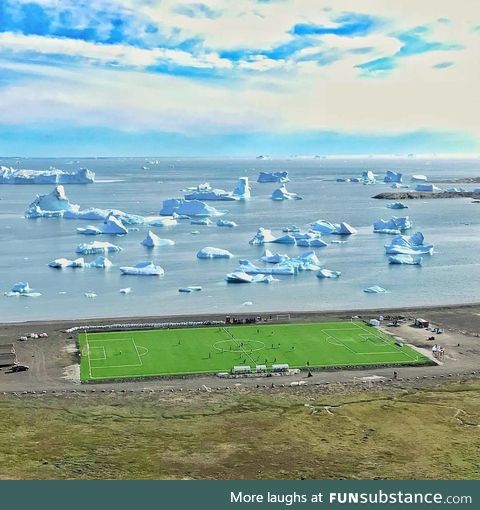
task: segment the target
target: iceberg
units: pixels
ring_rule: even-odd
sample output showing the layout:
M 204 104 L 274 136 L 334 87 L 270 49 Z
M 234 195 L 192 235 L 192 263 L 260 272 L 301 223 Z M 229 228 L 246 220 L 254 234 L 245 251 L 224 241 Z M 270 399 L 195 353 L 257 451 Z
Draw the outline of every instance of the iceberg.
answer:
M 307 239 L 301 239 L 297 240 L 297 246 L 302 247 L 313 247 L 317 248 L 324 247 L 328 246 L 328 243 L 327 243 L 321 239 L 317 238 L 309 238 Z
M 351 182 L 351 180 L 352 179 L 348 178 L 341 177 L 336 179 L 336 182 Z
M 127 294 L 131 293 L 131 288 L 123 288 L 118 291 L 122 294 L 126 295 Z
M 242 271 L 235 271 L 235 272 L 227 274 L 225 278 L 225 280 L 229 283 L 251 283 L 253 280 L 253 276 L 250 275 Z
M 97 235 L 102 234 L 102 231 L 96 227 L 91 225 L 86 226 L 88 227 L 81 227 L 77 228 L 77 232 L 80 234 L 87 235 Z
M 285 186 L 284 185 L 274 190 L 271 196 L 271 199 L 275 201 L 291 200 L 293 199 L 297 200 L 301 200 L 303 198 L 302 197 L 295 193 L 288 192 Z
M 149 230 L 146 237 L 141 242 L 141 244 L 147 247 L 152 248 L 150 247 L 170 246 L 175 244 L 176 243 L 172 240 L 168 239 L 163 239 L 157 236 L 156 234 Z
M 374 294 L 381 293 L 387 293 L 388 291 L 382 287 L 376 285 L 371 287 L 370 287 L 363 290 L 363 292 L 368 293 L 376 293 Z
M 85 255 L 94 254 L 98 254 L 117 253 L 123 250 L 121 247 L 115 245 L 108 242 L 103 242 L 95 241 L 91 243 L 85 243 L 78 245 L 76 249 L 76 253 Z
M 128 233 L 127 228 L 123 225 L 122 221 L 118 218 L 112 213 L 107 217 L 101 229 L 102 233 L 103 234 L 120 235 L 124 235 Z
M 75 172 L 68 172 L 53 168 L 46 170 L 14 169 L 0 165 L 0 184 L 46 184 L 53 185 L 60 184 L 85 184 L 94 183 L 95 177 L 95 173 L 85 168 L 81 168 Z
M 296 240 L 293 234 L 287 234 L 276 238 L 272 241 L 270 242 L 281 244 L 296 244 Z
M 109 259 L 104 256 L 100 256 L 93 260 L 93 261 L 86 264 L 86 266 L 90 268 L 107 269 L 113 266 L 113 264 Z
M 43 195 L 37 195 L 36 199 L 30 204 L 25 213 L 25 218 L 54 217 L 62 217 L 66 212 L 70 212 L 74 213 L 79 211 L 80 206 L 75 204 L 71 204 L 65 193 L 64 187 L 61 185 L 57 185 L 51 193 Z
M 384 177 L 384 182 L 387 183 L 401 183 L 402 181 L 402 174 L 400 173 L 389 170 L 387 170 Z
M 120 271 L 125 275 L 150 276 L 164 276 L 164 271 L 162 267 L 156 265 L 150 261 L 145 261 L 137 263 L 133 266 L 126 266 L 120 267 Z
M 433 254 L 434 245 L 424 245 L 424 236 L 420 231 L 410 236 L 400 235 L 392 239 L 390 245 L 385 245 L 386 253 L 394 255 L 399 254 L 412 255 Z
M 72 260 L 64 258 L 58 258 L 60 259 L 56 259 L 48 264 L 51 268 L 61 269 L 66 268 L 81 268 L 85 267 L 85 263 L 84 258 L 78 258 L 74 260 Z
M 270 229 L 266 229 L 262 227 L 260 227 L 255 235 L 249 242 L 249 244 L 254 245 L 262 245 L 266 243 L 271 243 L 272 241 L 273 243 L 276 238 L 272 233 Z
M 437 192 L 442 191 L 441 189 L 433 184 L 429 183 L 424 183 L 426 184 L 417 184 L 416 188 L 415 189 L 416 191 L 431 192 Z
M 334 233 L 338 226 L 324 220 L 319 220 L 314 223 L 311 224 L 312 231 L 313 230 L 319 232 L 323 234 L 330 234 Z
M 357 232 L 358 231 L 347 223 L 343 222 L 334 230 L 333 234 L 342 235 L 349 235 L 356 234 Z
M 199 219 L 192 219 L 190 223 L 190 224 L 195 225 L 204 225 L 208 226 L 214 223 L 208 218 L 201 218 Z
M 393 217 L 389 220 L 385 220 L 381 219 L 373 223 L 373 230 L 375 233 L 379 233 L 394 234 L 398 235 L 403 231 L 412 228 L 413 225 L 408 216 L 404 217 Z
M 91 292 L 91 291 L 89 292 L 85 292 L 84 295 L 85 297 L 93 299 L 97 297 L 97 294 L 95 292 Z
M 411 181 L 414 182 L 424 182 L 428 181 L 428 180 L 427 176 L 421 174 L 411 175 Z
M 168 199 L 163 202 L 163 206 L 160 212 L 160 215 L 165 216 L 171 216 L 175 214 L 182 216 L 189 216 L 209 217 L 222 216 L 226 211 L 220 211 L 198 200 L 172 199 Z
M 193 200 L 216 201 L 232 201 L 239 199 L 236 197 L 232 196 L 232 194 L 224 190 L 211 188 L 210 186 L 206 187 L 206 185 L 200 185 L 193 191 L 184 195 L 186 200 Z
M 235 222 L 227 220 L 223 220 L 221 219 L 217 221 L 216 225 L 219 227 L 226 227 L 233 228 L 238 226 Z
M 293 224 L 286 227 L 282 228 L 282 231 L 286 233 L 293 233 L 300 232 L 300 228 Z
M 239 177 L 237 181 L 236 185 L 233 191 L 232 196 L 241 200 L 248 200 L 251 196 L 251 191 L 248 177 Z
M 386 205 L 387 208 L 394 209 L 405 209 L 409 207 L 400 202 L 393 202 L 395 203 L 390 203 Z
M 276 265 L 272 267 L 264 268 L 260 268 L 256 266 L 250 261 L 242 258 L 239 262 L 240 266 L 235 270 L 249 274 L 259 274 L 292 275 L 296 273 L 295 269 L 292 264 L 285 263 L 281 263 Z
M 408 188 L 409 186 L 405 184 L 397 183 L 399 182 L 395 182 L 391 184 L 391 188 L 396 189 L 401 189 Z
M 197 252 L 197 258 L 202 259 L 207 259 L 228 258 L 232 258 L 233 254 L 227 250 L 213 247 L 205 247 Z
M 252 283 L 268 283 L 266 284 L 276 281 L 280 281 L 271 275 L 263 274 L 258 274 L 253 276 Z
M 273 254 L 270 250 L 266 249 L 261 257 L 262 261 L 267 263 L 278 264 L 290 260 L 290 258 L 285 254 L 279 254 L 277 253 Z
M 396 254 L 398 255 L 393 255 L 389 257 L 388 258 L 390 264 L 396 264 L 417 265 L 421 265 L 424 259 L 420 256 L 412 257 L 411 255 L 405 254 Z
M 288 175 L 288 171 L 268 172 L 261 171 L 257 179 L 257 183 L 284 183 L 289 181 Z
M 165 227 L 177 225 L 177 220 L 173 217 L 164 217 L 149 216 L 145 217 L 145 223 L 150 226 L 157 227 Z
M 326 269 L 321 269 L 317 272 L 316 276 L 319 278 L 338 278 L 341 274 L 342 273 L 338 271 L 334 271 Z
M 5 296 L 10 297 L 16 297 L 20 296 L 29 297 L 40 297 L 41 293 L 33 291 L 29 286 L 28 282 L 17 282 L 12 286 L 11 291 L 5 292 Z
M 197 292 L 202 290 L 202 287 L 200 286 L 190 286 L 186 287 L 183 287 L 178 289 L 178 291 L 182 293 L 186 293 Z
M 371 170 L 367 170 L 362 172 L 362 177 L 361 179 L 364 184 L 375 184 L 376 182 L 376 175 Z

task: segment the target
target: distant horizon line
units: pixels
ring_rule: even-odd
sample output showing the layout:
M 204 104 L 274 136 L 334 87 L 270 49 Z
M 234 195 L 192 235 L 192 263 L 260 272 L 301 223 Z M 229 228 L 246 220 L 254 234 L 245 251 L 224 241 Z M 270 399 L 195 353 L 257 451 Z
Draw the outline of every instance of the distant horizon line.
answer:
M 263 154 L 252 156 L 247 156 L 233 155 L 229 156 L 223 155 L 197 155 L 171 155 L 167 156 L 151 155 L 127 155 L 91 156 L 68 155 L 60 156 L 37 156 L 33 155 L 29 156 L 14 155 L 10 156 L 4 155 L 0 155 L 0 159 L 16 160 L 29 159 L 134 159 L 208 159 L 235 159 L 265 161 L 279 159 L 277 160 L 300 159 L 428 159 L 432 158 L 439 159 L 475 159 L 480 158 L 480 153 L 407 153 L 405 154 L 324 154 L 302 155 L 279 155 Z

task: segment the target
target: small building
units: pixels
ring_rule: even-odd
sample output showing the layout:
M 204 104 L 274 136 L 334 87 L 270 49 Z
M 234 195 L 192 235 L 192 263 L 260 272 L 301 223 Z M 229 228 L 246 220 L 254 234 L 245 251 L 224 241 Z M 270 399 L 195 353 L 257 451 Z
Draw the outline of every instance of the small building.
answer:
M 416 327 L 423 328 L 428 328 L 430 324 L 429 321 L 425 320 L 421 318 L 417 318 L 414 320 L 414 324 Z
M 234 366 L 232 369 L 232 374 L 237 375 L 248 374 L 252 372 L 251 367 L 249 366 L 244 365 L 240 365 L 238 366 Z
M 289 365 L 287 364 L 273 364 L 272 367 L 272 372 L 281 373 L 283 373 L 288 372 L 289 368 Z
M 265 373 L 267 370 L 267 366 L 263 364 L 264 365 L 256 365 L 256 372 L 259 373 Z
M 226 315 L 225 318 L 225 323 L 228 324 L 232 323 L 232 320 L 230 315 Z
M 375 319 L 371 319 L 369 322 L 369 325 L 373 327 L 378 327 L 380 324 L 379 320 Z

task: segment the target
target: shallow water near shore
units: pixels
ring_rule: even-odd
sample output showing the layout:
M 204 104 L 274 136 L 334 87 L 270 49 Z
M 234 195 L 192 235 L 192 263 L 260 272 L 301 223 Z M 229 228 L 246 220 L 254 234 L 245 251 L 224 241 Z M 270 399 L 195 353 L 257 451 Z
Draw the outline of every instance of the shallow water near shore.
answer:
M 382 175 L 388 169 L 403 171 L 407 185 L 411 174 L 423 173 L 434 179 L 480 176 L 480 160 L 370 159 L 309 159 L 269 160 L 241 159 L 216 160 L 196 159 L 158 159 L 159 164 L 150 164 L 143 158 L 107 158 L 103 159 L 46 159 L 0 160 L 0 165 L 40 169 L 53 166 L 70 171 L 85 166 L 96 172 L 97 183 L 90 185 L 65 185 L 66 192 L 72 203 L 86 207 L 115 208 L 140 215 L 157 215 L 164 199 L 183 196 L 182 189 L 208 181 L 213 187 L 232 190 L 238 176 L 248 175 L 252 182 L 252 199 L 247 202 L 207 202 L 212 206 L 229 211 L 223 218 L 237 222 L 238 228 L 190 225 L 189 220 L 181 220 L 176 227 L 151 228 L 158 236 L 175 240 L 176 245 L 149 250 L 140 244 L 148 229 L 143 226 L 123 237 L 107 236 L 88 237 L 76 234 L 76 228 L 94 222 L 57 219 L 24 220 L 24 211 L 37 194 L 50 193 L 52 185 L 0 185 L 0 289 L 2 294 L 18 281 L 28 281 L 31 287 L 43 295 L 38 298 L 10 298 L 0 295 L 0 322 L 31 320 L 200 313 L 296 310 L 330 310 L 471 303 L 480 301 L 480 206 L 470 199 L 426 200 L 407 200 L 408 209 L 396 212 L 386 208 L 386 201 L 370 199 L 374 194 L 390 190 L 387 184 L 366 185 L 334 182 L 336 178 L 358 176 L 367 168 Z M 227 285 L 224 276 L 238 267 L 238 258 L 247 258 L 257 263 L 265 247 L 252 246 L 248 243 L 260 225 L 280 233 L 281 228 L 294 223 L 303 230 L 319 218 L 334 222 L 346 221 L 358 229 L 358 235 L 348 237 L 346 244 L 333 244 L 315 251 L 326 268 L 343 272 L 339 280 L 320 280 L 311 272 L 279 277 L 280 281 L 269 284 Z M 435 243 L 435 255 L 424 257 L 424 267 L 389 266 L 383 246 L 392 237 L 371 233 L 374 220 L 405 215 L 411 216 L 416 231 L 424 232 L 426 243 Z M 76 245 L 94 240 L 110 241 L 124 248 L 123 252 L 110 257 L 115 266 L 107 271 L 92 269 L 51 269 L 46 265 L 57 257 L 75 258 Z M 304 199 L 276 203 L 269 198 L 276 184 L 256 184 L 259 170 L 269 171 L 288 170 L 291 181 L 287 190 L 301 195 Z M 165 268 L 164 278 L 121 276 L 118 266 L 136 264 L 143 260 L 153 260 Z M 196 251 L 207 246 L 225 248 L 236 256 L 230 260 L 197 260 Z M 294 256 L 303 253 L 307 248 L 270 244 L 269 250 Z M 389 290 L 387 294 L 365 294 L 363 288 L 379 285 Z M 188 294 L 179 293 L 178 288 L 198 284 L 204 290 Z M 476 188 L 479 184 L 457 184 L 467 190 Z M 130 286 L 133 291 L 126 296 L 118 292 Z M 85 298 L 85 292 L 96 292 L 96 299 Z M 323 236 L 329 244 L 333 237 Z

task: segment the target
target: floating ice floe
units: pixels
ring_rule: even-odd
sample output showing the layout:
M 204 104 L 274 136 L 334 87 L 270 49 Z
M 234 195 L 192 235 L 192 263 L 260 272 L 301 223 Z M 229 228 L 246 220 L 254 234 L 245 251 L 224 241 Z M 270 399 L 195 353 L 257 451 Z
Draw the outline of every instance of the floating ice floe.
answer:
M 310 238 L 308 239 L 301 239 L 297 240 L 297 246 L 302 247 L 308 247 L 317 248 L 324 247 L 328 246 L 328 243 L 327 243 L 321 239 L 317 238 Z
M 398 172 L 390 171 L 392 170 L 387 170 L 384 177 L 384 182 L 387 183 L 401 183 L 402 181 L 402 174 Z
M 30 204 L 25 213 L 25 218 L 56 217 L 62 217 L 67 212 L 75 213 L 79 211 L 80 206 L 75 204 L 71 204 L 65 193 L 64 187 L 61 185 L 57 185 L 51 193 L 43 195 L 37 195 L 36 199 Z
M 393 209 L 404 209 L 408 208 L 408 206 L 400 202 L 395 202 L 393 203 L 389 203 L 385 206 L 388 208 Z
M 85 267 L 85 262 L 83 257 L 73 260 L 62 258 L 56 259 L 49 263 L 49 267 L 58 269 L 69 268 L 81 268 Z
M 319 278 L 337 278 L 341 275 L 341 271 L 334 271 L 326 269 L 321 269 L 317 272 L 316 276 Z
M 278 264 L 286 261 L 290 259 L 286 254 L 279 254 L 277 253 L 273 254 L 270 250 L 266 249 L 261 257 L 262 261 L 267 263 Z
M 408 188 L 409 186 L 405 184 L 397 183 L 399 182 L 395 182 L 391 184 L 391 188 L 396 189 L 401 189 Z
M 424 236 L 420 231 L 410 236 L 400 235 L 393 238 L 390 244 L 385 246 L 386 253 L 394 255 L 399 254 L 412 255 L 433 254 L 434 245 L 424 245 Z
M 188 293 L 202 291 L 202 287 L 200 286 L 189 286 L 187 287 L 183 287 L 178 289 L 179 292 L 184 293 Z
M 424 183 L 426 184 L 417 184 L 416 188 L 415 189 L 416 191 L 429 192 L 437 192 L 442 191 L 441 189 L 433 184 L 429 183 Z
M 262 268 L 256 266 L 250 261 L 242 258 L 239 262 L 240 266 L 236 270 L 236 272 L 243 272 L 252 275 L 260 274 L 283 275 L 293 275 L 297 272 L 295 268 L 292 264 L 286 263 L 280 263 L 272 267 Z
M 408 216 L 404 217 L 393 217 L 389 220 L 385 220 L 381 219 L 373 223 L 373 229 L 374 233 L 394 234 L 395 235 L 401 234 L 402 231 L 410 229 L 413 225 Z
M 210 206 L 198 200 L 172 199 L 168 199 L 163 202 L 163 206 L 160 212 L 160 215 L 165 216 L 171 216 L 175 214 L 179 216 L 184 216 L 188 217 L 192 216 L 203 217 L 212 217 L 221 216 L 226 213 Z
M 376 293 L 374 294 L 383 293 L 387 293 L 388 291 L 382 287 L 377 285 L 371 287 L 369 287 L 363 290 L 363 292 L 368 293 Z
M 86 226 L 88 227 L 81 227 L 77 228 L 77 232 L 80 234 L 87 235 L 98 235 L 102 234 L 102 231 L 98 228 L 94 226 L 90 225 Z
M 121 219 L 117 218 L 112 212 L 106 219 L 104 223 L 101 228 L 102 234 L 120 235 L 124 235 L 128 233 L 127 229 L 122 222 Z
M 237 198 L 232 196 L 232 194 L 224 190 L 212 188 L 208 183 L 204 183 L 206 184 L 201 184 L 188 193 L 185 194 L 185 199 L 188 200 L 218 201 L 231 201 L 238 200 Z
M 94 254 L 98 254 L 117 253 L 122 251 L 123 249 L 116 245 L 106 242 L 95 241 L 91 243 L 85 243 L 78 245 L 76 249 L 76 253 L 85 255 Z
M 150 226 L 155 227 L 165 227 L 177 225 L 177 220 L 173 217 L 162 217 L 150 216 L 152 217 L 147 216 L 146 218 L 145 216 L 145 223 Z
M 225 280 L 229 283 L 270 283 L 278 280 L 274 278 L 270 275 L 262 274 L 256 274 L 254 275 L 248 274 L 240 270 L 235 271 L 235 272 L 227 274 Z
M 257 183 L 284 183 L 289 181 L 288 175 L 288 171 L 268 172 L 261 171 L 257 179 Z
M 91 262 L 85 264 L 86 267 L 93 268 L 103 269 L 107 269 L 113 266 L 113 264 L 107 257 L 103 256 L 100 256 Z
M 195 225 L 203 225 L 208 226 L 213 224 L 213 222 L 207 217 L 208 218 L 192 219 L 190 223 L 190 224 Z
M 95 179 L 95 173 L 87 169 L 81 168 L 75 172 L 68 172 L 53 168 L 46 170 L 14 169 L 0 165 L 0 184 L 48 184 L 52 185 L 59 184 L 86 184 L 93 183 Z
M 217 226 L 220 227 L 224 227 L 233 228 L 239 226 L 234 222 L 229 220 L 225 220 L 219 219 L 216 223 Z
M 144 261 L 138 263 L 133 266 L 126 266 L 120 267 L 120 271 L 125 275 L 151 276 L 163 276 L 164 272 L 163 268 L 154 264 L 153 262 L 149 261 Z
M 5 296 L 10 297 L 17 297 L 21 296 L 28 297 L 40 297 L 41 293 L 33 291 L 29 286 L 28 282 L 17 282 L 12 286 L 11 291 L 5 292 Z
M 301 200 L 302 198 L 301 196 L 295 193 L 290 192 L 286 189 L 285 185 L 282 186 L 274 190 L 271 196 L 271 199 L 275 201 L 291 200 L 293 199 L 297 200 Z
M 417 256 L 413 257 L 412 255 L 404 254 L 396 254 L 398 255 L 393 255 L 388 257 L 389 263 L 392 264 L 416 265 L 421 265 L 423 261 L 423 259 L 421 256 Z
M 200 259 L 206 259 L 227 258 L 232 258 L 233 254 L 227 250 L 213 247 L 205 247 L 198 251 L 196 256 Z
M 170 246 L 175 244 L 176 243 L 172 240 L 168 239 L 163 239 L 159 237 L 154 233 L 152 231 L 148 231 L 147 236 L 141 242 L 141 244 L 145 246 L 150 248 L 153 247 Z
M 97 297 L 97 294 L 94 292 L 85 292 L 84 295 L 85 297 L 93 299 Z
M 414 182 L 427 182 L 428 180 L 427 176 L 426 176 L 422 174 L 411 175 L 411 181 Z
M 118 291 L 122 294 L 126 295 L 127 294 L 131 293 L 132 289 L 130 288 L 123 288 Z

